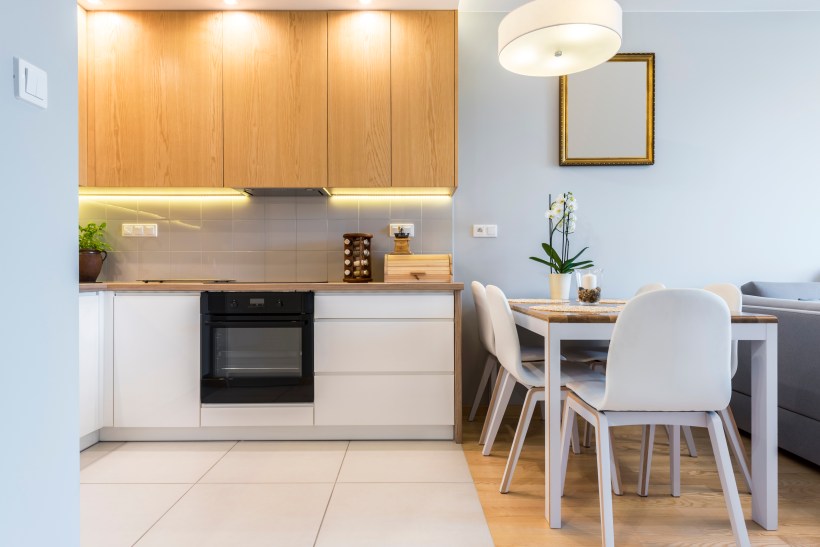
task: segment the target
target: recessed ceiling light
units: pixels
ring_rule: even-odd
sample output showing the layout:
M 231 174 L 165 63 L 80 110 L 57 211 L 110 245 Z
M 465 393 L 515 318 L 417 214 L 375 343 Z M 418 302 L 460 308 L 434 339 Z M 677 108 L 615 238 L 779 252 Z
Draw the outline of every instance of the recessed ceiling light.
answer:
M 223 0 L 226 5 L 233 6 L 238 4 L 238 0 Z

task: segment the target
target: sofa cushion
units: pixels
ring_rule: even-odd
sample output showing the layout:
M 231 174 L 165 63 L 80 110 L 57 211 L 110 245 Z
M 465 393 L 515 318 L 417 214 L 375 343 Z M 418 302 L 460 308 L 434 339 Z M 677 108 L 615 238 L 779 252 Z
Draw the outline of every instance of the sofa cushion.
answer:
M 766 282 L 752 281 L 741 286 L 741 291 L 744 295 L 748 295 L 772 298 L 796 300 L 799 299 L 820 299 L 820 282 Z
M 742 299 L 744 311 L 759 313 L 768 313 L 765 308 L 771 308 L 785 310 L 793 310 L 820 313 L 820 300 L 802 300 L 762 297 L 758 296 L 744 295 Z M 754 309 L 744 309 L 748 307 Z

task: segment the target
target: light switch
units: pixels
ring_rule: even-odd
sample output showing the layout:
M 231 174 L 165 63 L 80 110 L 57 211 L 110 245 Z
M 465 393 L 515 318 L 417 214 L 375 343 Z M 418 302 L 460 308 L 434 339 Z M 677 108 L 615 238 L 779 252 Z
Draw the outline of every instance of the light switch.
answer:
M 42 108 L 47 108 L 47 97 L 48 93 L 47 80 L 47 73 L 43 70 L 28 62 L 20 58 L 14 57 L 13 62 L 13 75 L 15 82 L 15 97 L 33 104 Z
M 472 237 L 477 238 L 493 238 L 497 237 L 498 231 L 497 225 L 472 225 Z
M 123 237 L 158 237 L 158 224 L 141 224 L 123 223 L 121 233 Z

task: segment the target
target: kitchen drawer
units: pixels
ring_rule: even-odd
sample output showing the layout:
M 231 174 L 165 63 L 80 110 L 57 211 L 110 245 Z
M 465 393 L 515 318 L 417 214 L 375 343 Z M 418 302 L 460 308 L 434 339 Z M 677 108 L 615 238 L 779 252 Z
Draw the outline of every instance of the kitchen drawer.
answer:
M 453 374 L 436 375 L 347 375 L 315 376 L 315 426 L 325 426 L 454 425 L 454 411 Z
M 378 294 L 352 293 L 318 293 L 315 298 L 315 319 L 375 319 L 379 318 L 396 319 L 412 318 L 452 319 L 454 315 L 453 292 L 431 293 L 400 293 Z
M 384 372 L 454 372 L 454 323 L 450 320 L 396 320 L 376 320 L 372 321 L 320 321 L 315 323 L 315 373 Z
M 313 426 L 313 405 L 305 405 L 274 405 L 268 406 L 264 405 L 242 406 L 202 406 L 201 411 L 201 427 L 235 426 L 239 427 L 246 426 Z

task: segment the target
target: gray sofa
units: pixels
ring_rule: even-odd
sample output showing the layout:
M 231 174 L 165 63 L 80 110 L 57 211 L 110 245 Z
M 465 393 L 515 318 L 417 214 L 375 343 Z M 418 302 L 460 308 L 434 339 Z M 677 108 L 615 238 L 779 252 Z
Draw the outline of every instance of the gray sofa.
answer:
M 778 317 L 778 443 L 781 448 L 820 466 L 820 283 L 798 283 L 750 282 L 740 287 L 743 294 L 743 310 L 747 312 L 772 314 Z M 750 363 L 750 344 L 742 341 L 739 345 L 739 367 L 733 382 L 733 395 L 731 405 L 740 429 L 750 432 L 750 401 L 751 386 Z

